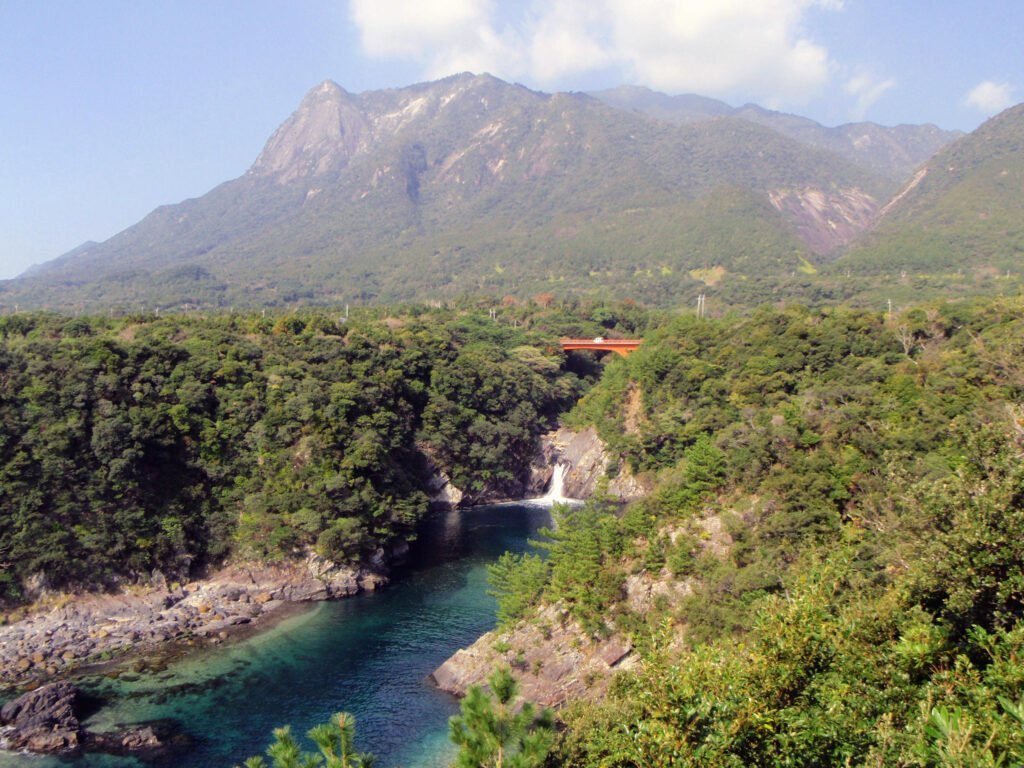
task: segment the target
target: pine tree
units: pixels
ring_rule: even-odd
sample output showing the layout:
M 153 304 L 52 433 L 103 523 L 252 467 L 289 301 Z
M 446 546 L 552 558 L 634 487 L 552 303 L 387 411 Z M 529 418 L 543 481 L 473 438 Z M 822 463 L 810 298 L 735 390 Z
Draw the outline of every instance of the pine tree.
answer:
M 275 741 L 267 748 L 267 754 L 271 759 L 273 768 L 372 768 L 375 760 L 372 754 L 354 752 L 355 722 L 352 714 L 342 712 L 334 714 L 329 723 L 317 725 L 306 734 L 318 747 L 319 753 L 303 753 L 287 726 L 274 730 Z M 248 758 L 242 768 L 267 768 L 267 762 L 259 756 Z
M 517 711 L 514 705 L 519 686 L 508 668 L 498 668 L 488 680 L 491 694 L 487 695 L 479 685 L 471 687 L 461 705 L 461 714 L 450 719 L 450 738 L 460 749 L 455 765 L 459 768 L 536 768 L 542 765 L 551 748 L 554 737 L 553 712 L 547 708 L 537 714 L 533 705 L 527 702 Z

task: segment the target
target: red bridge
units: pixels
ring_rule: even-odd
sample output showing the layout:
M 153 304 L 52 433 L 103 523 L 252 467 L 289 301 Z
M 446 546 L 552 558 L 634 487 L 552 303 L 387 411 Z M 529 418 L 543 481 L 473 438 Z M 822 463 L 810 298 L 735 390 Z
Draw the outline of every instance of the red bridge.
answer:
M 577 339 L 567 338 L 559 340 L 564 351 L 581 350 L 611 351 L 625 357 L 642 343 L 642 339 L 608 339 L 600 337 L 589 339 Z

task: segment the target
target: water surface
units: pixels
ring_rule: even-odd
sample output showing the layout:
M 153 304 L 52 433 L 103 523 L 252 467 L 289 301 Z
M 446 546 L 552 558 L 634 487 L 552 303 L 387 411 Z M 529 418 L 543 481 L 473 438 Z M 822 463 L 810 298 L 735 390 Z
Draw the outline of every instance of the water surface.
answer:
M 494 624 L 494 601 L 486 595 L 486 566 L 506 551 L 526 551 L 528 538 L 549 521 L 548 510 L 537 506 L 503 505 L 443 514 L 425 523 L 404 567 L 386 590 L 314 606 L 310 611 L 287 619 L 264 633 L 230 646 L 198 652 L 174 663 L 164 672 L 80 681 L 83 688 L 108 703 L 85 723 L 91 730 L 113 730 L 119 724 L 164 718 L 176 718 L 195 741 L 193 747 L 166 763 L 181 768 L 229 768 L 266 749 L 273 728 L 289 722 L 299 735 L 340 709 L 356 715 L 358 748 L 376 753 L 380 768 L 423 768 L 447 765 L 453 753 L 447 738 L 447 718 L 458 711 L 458 701 L 434 688 L 426 677 L 458 648 L 467 646 Z M 79 768 L 140 766 L 134 759 L 90 755 L 71 761 L 0 753 L 0 768 Z

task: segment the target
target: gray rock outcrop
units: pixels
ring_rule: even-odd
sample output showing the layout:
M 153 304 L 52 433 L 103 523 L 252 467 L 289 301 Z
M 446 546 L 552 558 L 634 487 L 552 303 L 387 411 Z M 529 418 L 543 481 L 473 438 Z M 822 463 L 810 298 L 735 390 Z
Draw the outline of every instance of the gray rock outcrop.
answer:
M 569 498 L 586 499 L 594 494 L 600 481 L 607 476 L 613 457 L 592 426 L 578 432 L 564 427 L 544 436 L 542 452 L 545 464 L 550 467 L 560 464 L 568 464 L 569 468 L 564 479 L 563 495 Z M 627 466 L 621 466 L 608 482 L 607 491 L 611 496 L 622 501 L 627 501 L 642 497 L 649 491 L 644 482 L 633 474 Z
M 81 726 L 75 711 L 75 705 L 78 694 L 77 688 L 69 682 L 63 681 L 40 687 L 6 704 L 0 711 L 0 722 L 3 726 L 3 735 L 1 743 L 5 748 L 15 750 L 26 750 L 39 753 L 76 753 L 81 749 L 83 737 Z
M 403 553 L 407 546 L 388 552 L 378 551 L 368 564 L 357 567 L 334 563 L 311 552 L 303 561 L 280 564 L 234 564 L 206 579 L 182 585 L 162 585 L 142 594 L 134 593 L 76 596 L 57 602 L 57 606 L 0 627 L 0 686 L 54 678 L 101 657 L 110 657 L 134 651 L 145 652 L 169 641 L 201 639 L 219 643 L 237 628 L 266 618 L 288 604 L 350 596 L 358 592 L 375 590 L 388 583 L 387 562 Z
M 41 754 L 74 755 L 84 751 L 101 752 L 122 755 L 132 755 L 149 758 L 164 755 L 170 748 L 188 742 L 187 737 L 174 732 L 175 726 L 167 720 L 137 725 L 123 731 L 108 733 L 91 732 L 82 727 L 79 716 L 80 695 L 77 687 L 68 681 L 58 681 L 37 688 L 7 703 L 0 711 L 0 745 L 3 749 L 25 751 Z
M 557 707 L 573 700 L 598 698 L 606 693 L 613 671 L 630 667 L 634 662 L 632 646 L 625 637 L 617 633 L 600 641 L 594 642 L 560 606 L 548 606 L 533 622 L 523 622 L 509 631 L 495 630 L 484 635 L 469 647 L 458 651 L 433 672 L 432 677 L 436 685 L 443 690 L 461 696 L 473 685 L 482 685 L 497 666 L 509 666 L 520 685 L 520 696 L 545 706 Z

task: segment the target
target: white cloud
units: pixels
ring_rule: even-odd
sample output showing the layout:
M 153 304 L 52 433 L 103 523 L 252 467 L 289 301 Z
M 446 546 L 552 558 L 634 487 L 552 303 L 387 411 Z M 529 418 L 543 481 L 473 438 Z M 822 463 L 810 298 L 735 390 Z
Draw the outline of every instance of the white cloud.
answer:
M 435 49 L 464 45 L 489 26 L 494 7 L 488 0 L 431 0 L 427 3 L 420 0 L 350 0 L 349 7 L 351 17 L 361 33 L 363 47 L 371 56 L 419 59 Z
M 613 64 L 613 54 L 607 43 L 602 4 L 591 0 L 549 0 L 538 12 L 531 14 L 524 27 L 524 35 L 528 42 L 526 59 L 523 63 L 528 75 L 545 84 L 553 83 L 564 77 L 584 72 L 598 70 Z
M 981 111 L 986 114 L 991 115 L 1001 111 L 1011 106 L 1015 103 L 1013 95 L 1013 87 L 1008 83 L 998 83 L 986 80 L 974 87 L 965 97 L 965 104 Z
M 614 43 L 618 60 L 633 72 L 637 81 L 664 90 L 722 94 L 735 90 L 755 92 L 768 101 L 800 102 L 819 90 L 829 78 L 828 51 L 800 34 L 803 14 L 815 3 L 808 0 L 770 0 L 754 3 L 743 0 L 608 0 L 614 32 Z
M 896 86 L 896 81 L 892 79 L 880 79 L 867 72 L 860 71 L 848 79 L 844 86 L 844 91 L 855 98 L 855 104 L 851 111 L 851 116 L 857 120 L 863 120 L 868 110 L 882 95 Z
M 486 71 L 507 79 L 524 79 L 545 87 L 558 86 L 573 75 L 600 70 L 617 71 L 621 79 L 672 92 L 694 91 L 710 95 L 751 94 L 768 103 L 802 103 L 821 90 L 835 68 L 825 48 L 808 37 L 803 25 L 810 9 L 840 10 L 842 0 L 532 0 L 530 4 L 505 0 L 349 0 L 350 16 L 361 33 L 364 50 L 372 56 L 401 58 L 419 63 L 427 75 L 438 76 L 461 70 Z

